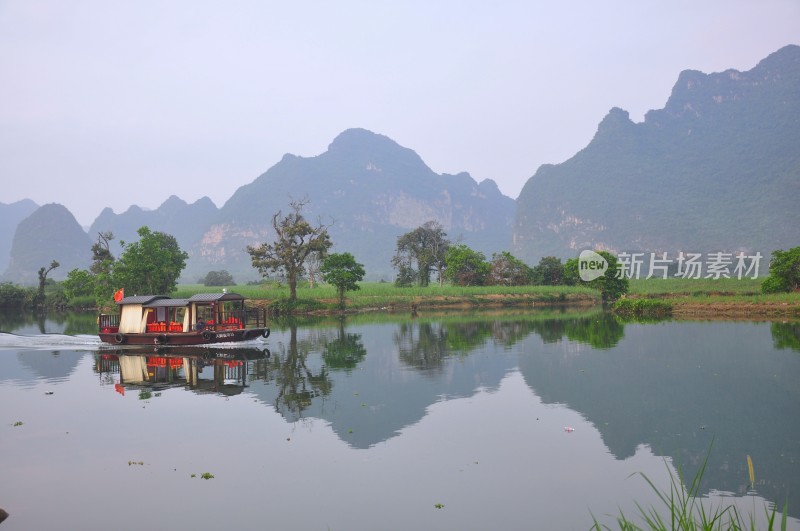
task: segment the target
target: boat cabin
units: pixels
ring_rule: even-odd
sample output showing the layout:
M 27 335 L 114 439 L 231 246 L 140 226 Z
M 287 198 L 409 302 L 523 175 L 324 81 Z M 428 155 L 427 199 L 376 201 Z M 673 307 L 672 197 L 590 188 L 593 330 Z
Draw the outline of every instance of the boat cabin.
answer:
M 98 323 L 101 339 L 105 340 L 110 335 L 114 335 L 115 342 L 121 343 L 141 334 L 158 334 L 161 343 L 166 342 L 170 336 L 203 334 L 207 342 L 210 335 L 239 339 L 240 333 L 233 336 L 227 332 L 241 331 L 247 328 L 249 332 L 241 336 L 247 338 L 253 337 L 249 330 L 266 328 L 266 311 L 246 308 L 243 295 L 223 291 L 222 293 L 204 293 L 196 294 L 186 299 L 175 299 L 162 295 L 137 295 L 124 298 L 117 302 L 120 309 L 119 314 L 100 314 Z

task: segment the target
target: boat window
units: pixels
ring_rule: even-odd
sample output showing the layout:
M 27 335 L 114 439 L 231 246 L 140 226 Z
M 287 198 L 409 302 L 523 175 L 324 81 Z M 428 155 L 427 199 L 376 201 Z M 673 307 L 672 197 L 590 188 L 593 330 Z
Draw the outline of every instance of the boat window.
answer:
M 197 306 L 197 320 L 212 321 L 214 320 L 214 314 L 213 307 L 209 305 Z

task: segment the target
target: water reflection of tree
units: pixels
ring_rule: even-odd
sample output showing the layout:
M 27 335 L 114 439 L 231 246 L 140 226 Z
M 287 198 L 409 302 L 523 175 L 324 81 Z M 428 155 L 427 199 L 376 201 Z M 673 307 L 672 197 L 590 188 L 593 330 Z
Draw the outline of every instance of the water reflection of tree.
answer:
M 256 370 L 258 377 L 268 381 L 274 380 L 278 393 L 275 406 L 277 410 L 290 412 L 299 418 L 312 403 L 313 399 L 320 396 L 325 397 L 331 394 L 333 382 L 329 377 L 327 367 L 323 366 L 318 369 L 314 370 L 307 366 L 307 358 L 310 351 L 318 350 L 321 341 L 320 337 L 307 337 L 302 340 L 298 340 L 297 323 L 291 322 L 289 326 L 289 339 L 288 344 L 281 344 L 278 351 L 273 349 L 271 359 L 261 361 L 262 366 Z
M 536 322 L 524 320 L 514 321 L 477 320 L 458 322 L 402 322 L 394 336 L 394 342 L 399 347 L 400 360 L 407 365 L 423 370 L 439 369 L 446 358 L 453 355 L 464 356 L 485 345 L 489 340 L 493 340 L 498 344 L 509 346 L 528 336 L 535 327 Z
M 63 333 L 68 335 L 85 334 L 97 334 L 97 315 L 92 312 L 52 312 L 47 314 L 41 313 L 13 311 L 5 309 L 0 311 L 0 331 L 9 332 L 32 326 L 36 327 L 41 334 L 48 333 L 48 327 L 52 331 L 63 327 Z
M 338 337 L 326 343 L 323 354 L 323 360 L 329 369 L 350 371 L 360 362 L 363 360 L 367 352 L 361 340 L 361 334 L 350 333 L 346 333 L 344 325 L 344 319 L 339 320 Z
M 547 319 L 549 320 L 540 321 L 533 323 L 533 329 L 540 337 L 544 343 L 557 343 L 563 340 L 563 339 L 566 334 L 566 329 L 567 321 L 560 319 Z
M 800 323 L 780 322 L 775 322 L 771 324 L 771 332 L 775 349 L 790 349 L 800 352 Z
M 428 322 L 413 323 L 409 322 L 402 322 L 392 338 L 399 349 L 399 357 L 402 362 L 412 367 L 424 370 L 430 370 L 440 368 L 447 351 L 446 344 L 446 329 L 440 324 L 435 324 Z
M 565 328 L 565 333 L 568 338 L 572 340 L 587 343 L 596 348 L 610 348 L 616 345 L 624 336 L 624 325 L 613 314 L 607 313 L 602 313 L 590 318 L 582 319 L 575 319 L 567 322 Z
M 588 344 L 596 348 L 607 349 L 615 346 L 624 336 L 624 323 L 610 313 L 598 313 L 587 317 L 560 319 L 551 319 L 535 322 L 533 326 L 534 331 L 541 337 L 544 343 L 558 343 L 565 337 L 570 340 Z
M 37 318 L 36 314 L 24 312 L 18 310 L 0 309 L 0 331 L 9 332 L 13 332 L 18 329 L 25 327 L 37 322 Z
M 83 312 L 79 313 L 73 312 L 68 312 L 63 314 L 65 325 L 64 330 L 64 334 L 70 335 L 85 334 L 96 334 L 98 329 L 97 320 L 97 315 L 92 312 Z

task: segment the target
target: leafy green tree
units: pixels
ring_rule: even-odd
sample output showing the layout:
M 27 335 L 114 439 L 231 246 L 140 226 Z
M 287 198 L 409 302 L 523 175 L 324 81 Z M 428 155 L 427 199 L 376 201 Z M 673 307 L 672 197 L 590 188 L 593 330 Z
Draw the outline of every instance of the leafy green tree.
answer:
M 68 273 L 66 278 L 62 283 L 65 295 L 68 299 L 72 299 L 76 297 L 93 295 L 95 286 L 94 283 L 94 276 L 89 271 L 81 269 L 75 268 Z
M 409 277 L 416 276 L 417 284 L 422 287 L 429 285 L 432 271 L 437 271 L 439 283 L 442 284 L 444 280 L 445 257 L 450 244 L 446 234 L 441 225 L 435 221 L 428 221 L 421 226 L 399 237 L 397 241 L 396 253 L 392 260 L 393 266 L 398 269 L 398 285 L 411 285 L 407 281 Z
M 616 300 L 628 291 L 629 283 L 628 279 L 622 275 L 619 275 L 619 264 L 616 256 L 607 251 L 598 251 L 598 253 L 605 258 L 608 263 L 608 267 L 603 275 L 591 281 L 587 282 L 580 279 L 578 258 L 573 258 L 566 261 L 564 265 L 564 284 L 571 285 L 584 285 L 599 290 L 601 293 L 603 300 L 608 301 Z
M 448 279 L 454 284 L 464 286 L 474 286 L 485 285 L 490 272 L 491 267 L 483 253 L 475 251 L 463 244 L 459 244 L 454 246 L 450 247 L 446 255 L 446 268 L 445 273 Z
M 326 226 L 321 224 L 312 226 L 301 213 L 308 200 L 290 202 L 291 212 L 283 217 L 280 210 L 272 217 L 272 225 L 276 235 L 276 241 L 271 244 L 264 243 L 257 247 L 248 246 L 247 250 L 251 257 L 252 264 L 264 278 L 271 273 L 281 273 L 286 279 L 290 289 L 289 301 L 294 302 L 297 298 L 297 281 L 303 277 L 305 270 L 304 264 L 307 258 L 314 254 L 325 256 L 332 245 Z
M 562 264 L 560 259 L 553 256 L 548 256 L 540 259 L 539 264 L 533 267 L 532 272 L 532 283 L 535 285 L 560 285 L 563 283 L 564 269 L 564 264 Z
M 10 308 L 21 309 L 28 305 L 28 303 L 35 299 L 35 291 L 31 288 L 25 288 L 13 284 L 9 282 L 2 282 L 0 285 L 0 308 Z
M 185 266 L 188 254 L 181 250 L 175 238 L 171 235 L 156 231 L 152 233 L 147 226 L 142 226 L 137 232 L 140 238 L 138 242 L 127 244 L 121 241 L 123 252 L 113 265 L 113 281 L 118 288 L 124 288 L 127 294 L 167 294 L 172 292 L 176 289 L 177 280 Z
M 772 258 L 770 262 L 769 276 L 762 282 L 761 287 L 763 293 L 772 293 L 800 291 L 800 246 L 789 249 L 788 251 L 776 250 L 772 253 Z
M 351 253 L 336 253 L 328 255 L 324 260 L 320 269 L 324 280 L 337 288 L 340 308 L 344 309 L 345 305 L 345 292 L 360 289 L 357 283 L 363 279 L 365 272 L 363 265 L 357 262 Z
M 399 287 L 412 287 L 418 278 L 417 272 L 408 264 L 394 264 L 399 269 L 395 281 L 395 285 Z
M 513 286 L 526 285 L 530 283 L 532 273 L 532 269 L 526 264 L 505 250 L 504 252 L 493 254 L 490 264 L 490 271 L 488 281 L 489 284 L 494 285 Z
M 220 271 L 209 271 L 201 282 L 206 286 L 230 286 L 236 284 L 231 274 L 226 270 L 222 270 Z

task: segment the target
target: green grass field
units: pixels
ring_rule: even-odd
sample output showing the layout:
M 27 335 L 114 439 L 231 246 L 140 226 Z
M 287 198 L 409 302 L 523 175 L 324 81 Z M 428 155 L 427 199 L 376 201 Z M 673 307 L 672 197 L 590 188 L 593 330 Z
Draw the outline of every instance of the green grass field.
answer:
M 455 309 L 511 307 L 529 307 L 533 305 L 561 304 L 582 306 L 595 305 L 599 306 L 602 302 L 598 291 L 581 286 L 494 286 L 466 287 L 447 285 L 441 287 L 436 284 L 425 287 L 400 288 L 391 283 L 366 282 L 360 284 L 361 289 L 346 293 L 346 307 L 350 310 L 386 309 L 390 310 L 415 309 Z M 710 310 L 715 304 L 721 308 L 737 306 L 744 311 L 749 308 L 758 313 L 767 308 L 773 313 L 785 306 L 787 315 L 796 315 L 800 306 L 800 293 L 760 294 L 760 280 L 712 279 L 672 279 L 631 279 L 628 297 L 637 298 L 668 299 L 674 308 L 707 306 Z M 323 284 L 311 288 L 304 283 L 298 287 L 298 301 L 306 301 L 305 311 L 335 311 L 337 307 L 337 294 L 334 286 Z M 288 299 L 289 289 L 285 284 L 268 283 L 260 285 L 226 286 L 229 291 L 237 292 L 251 300 L 269 303 Z M 199 284 L 180 284 L 173 297 L 188 297 L 196 293 L 222 291 L 223 287 L 209 287 Z M 298 312 L 303 314 L 302 304 Z
M 733 295 L 753 295 L 761 293 L 761 279 L 693 279 L 671 278 L 666 279 L 656 278 L 649 279 L 630 279 L 629 295 L 653 296 L 664 295 Z
M 347 292 L 347 307 L 353 309 L 416 306 L 420 307 L 430 305 L 443 306 L 464 304 L 473 306 L 536 303 L 552 303 L 565 302 L 599 304 L 600 300 L 599 291 L 579 286 L 517 286 L 511 287 L 495 286 L 466 287 L 446 285 L 441 287 L 434 285 L 422 288 L 418 287 L 400 288 L 390 283 L 366 282 L 360 284 L 360 290 Z M 230 291 L 238 293 L 252 300 L 271 301 L 289 297 L 289 289 L 287 285 L 269 284 L 260 286 L 249 285 L 225 287 Z M 325 304 L 335 305 L 337 297 L 336 289 L 332 286 L 323 284 L 315 287 L 299 286 L 297 292 L 298 299 L 321 301 Z M 196 293 L 220 291 L 221 287 L 210 288 L 199 284 L 181 284 L 173 297 L 188 297 Z

